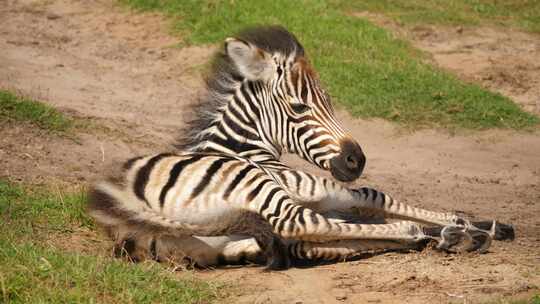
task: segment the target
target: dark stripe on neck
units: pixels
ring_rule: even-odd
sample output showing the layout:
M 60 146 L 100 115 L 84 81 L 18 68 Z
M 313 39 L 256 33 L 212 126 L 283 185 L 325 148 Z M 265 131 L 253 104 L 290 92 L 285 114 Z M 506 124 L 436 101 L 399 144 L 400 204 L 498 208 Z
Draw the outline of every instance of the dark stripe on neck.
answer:
M 237 106 L 239 108 L 243 111 L 245 112 L 245 105 L 240 102 L 237 98 L 236 95 L 235 97 L 228 106 L 228 109 L 232 116 L 236 117 L 239 120 L 243 123 L 247 125 L 251 125 L 251 122 L 246 120 L 247 119 L 243 116 L 250 117 L 248 113 L 243 113 L 244 115 L 238 111 Z M 233 106 L 234 103 L 237 107 Z
M 224 115 L 223 118 L 223 123 L 224 123 L 238 135 L 254 141 L 259 140 L 261 139 L 256 135 L 244 129 L 239 125 L 228 115 Z M 225 129 L 223 134 L 230 135 L 226 133 L 225 134 Z
M 310 196 L 313 197 L 314 195 L 315 190 L 316 182 L 315 178 L 310 174 L 306 174 L 307 178 L 311 181 L 310 186 Z
M 251 120 L 256 119 L 256 118 L 250 116 L 250 114 L 247 110 L 248 107 L 256 116 L 259 112 L 257 108 L 253 105 L 251 101 L 251 97 L 246 93 L 248 92 L 242 89 L 237 93 L 239 94 L 233 96 L 234 100 L 234 101 L 245 113 L 247 117 Z M 242 101 L 238 96 L 238 95 L 242 95 L 245 101 Z
M 233 151 L 238 154 L 245 151 L 261 149 L 261 148 L 255 145 L 244 142 L 240 142 L 229 136 L 225 140 L 217 135 L 214 135 L 206 141 L 212 142 L 218 145 Z M 228 135 L 225 130 L 221 125 L 218 125 L 218 128 L 223 134 Z M 222 151 L 218 151 L 223 153 L 230 154 L 230 152 Z

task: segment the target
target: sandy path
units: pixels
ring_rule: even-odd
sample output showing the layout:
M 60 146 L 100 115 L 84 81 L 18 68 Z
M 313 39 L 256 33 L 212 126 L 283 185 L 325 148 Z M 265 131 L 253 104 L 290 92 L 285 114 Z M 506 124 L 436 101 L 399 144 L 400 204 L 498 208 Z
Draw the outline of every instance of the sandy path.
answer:
M 340 111 L 341 120 L 362 145 L 368 157 L 366 175 L 355 184 L 373 186 L 411 204 L 439 210 L 457 210 L 483 218 L 494 218 L 516 224 L 518 239 L 512 243 L 496 243 L 489 254 L 456 256 L 429 252 L 405 254 L 387 254 L 351 262 L 263 274 L 260 268 L 226 269 L 196 273 L 200 277 L 221 280 L 241 287 L 232 289 L 226 302 L 255 303 L 410 303 L 466 302 L 513 296 L 522 297 L 537 291 L 540 284 L 540 220 L 537 216 L 540 212 L 540 134 L 499 131 L 452 135 L 432 130 L 407 133 L 386 122 L 354 120 L 345 113 Z M 159 16 L 150 14 L 134 14 L 113 6 L 107 1 L 58 1 L 9 1 L 0 8 L 0 87 L 14 89 L 38 97 L 75 116 L 94 121 L 102 127 L 82 132 L 76 140 L 49 136 L 28 126 L 0 125 L 0 176 L 29 181 L 86 181 L 97 175 L 110 161 L 149 151 L 168 149 L 183 118 L 185 105 L 194 101 L 201 86 L 198 70 L 210 58 L 211 47 L 181 49 L 174 47 L 178 40 L 166 33 L 167 26 Z M 288 161 L 309 171 L 318 171 L 303 162 L 287 156 Z

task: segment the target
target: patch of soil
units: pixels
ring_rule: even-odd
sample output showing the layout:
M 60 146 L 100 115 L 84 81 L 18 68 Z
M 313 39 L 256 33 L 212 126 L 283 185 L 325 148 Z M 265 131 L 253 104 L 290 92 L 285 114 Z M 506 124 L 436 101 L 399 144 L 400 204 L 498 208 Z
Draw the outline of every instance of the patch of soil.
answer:
M 406 27 L 381 15 L 365 12 L 357 12 L 350 15 L 368 19 L 376 24 L 389 29 L 396 34 L 409 40 L 416 47 L 428 53 L 435 64 L 456 74 L 466 81 L 480 84 L 484 87 L 509 97 L 525 110 L 540 115 L 540 35 L 521 32 L 508 28 L 479 27 L 475 28 L 467 27 L 448 27 L 429 25 Z
M 101 120 L 99 129 L 84 130 L 77 133 L 56 134 L 45 131 L 31 124 L 12 122 L 8 121 L 0 122 L 0 177 L 15 181 L 22 181 L 33 184 L 55 184 L 86 183 L 100 176 L 108 169 L 111 162 L 125 161 L 126 157 L 149 153 L 157 147 L 164 150 L 168 145 L 157 142 L 145 142 L 135 137 L 128 136 L 121 130 L 128 130 L 128 126 L 118 124 L 105 120 Z
M 406 135 L 390 123 L 378 120 L 366 121 L 352 119 L 347 113 L 339 112 L 339 119 L 362 146 L 368 157 L 366 175 L 352 186 L 367 185 L 380 189 L 410 204 L 441 211 L 457 210 L 482 219 L 494 218 L 516 225 L 517 239 L 513 243 L 496 242 L 486 255 L 447 255 L 429 251 L 408 254 L 388 253 L 357 261 L 268 273 L 257 267 L 232 268 L 196 272 L 196 277 L 229 282 L 232 286 L 225 302 L 248 303 L 402 303 L 475 302 L 504 297 L 527 297 L 540 286 L 540 210 L 540 134 L 499 131 L 452 135 L 431 129 Z M 152 14 L 136 14 L 115 6 L 108 1 L 81 1 L 55 0 L 51 1 L 9 0 L 0 10 L 0 87 L 14 89 L 45 101 L 91 124 L 73 137 L 52 135 L 25 124 L 3 123 L 0 127 L 0 176 L 27 181 L 85 183 L 107 168 L 110 161 L 152 151 L 168 150 L 183 119 L 183 111 L 188 103 L 195 102 L 202 85 L 197 69 L 209 60 L 214 47 L 175 48 L 178 39 L 166 34 L 167 25 L 160 16 Z M 85 252 L 85 248 L 104 248 L 95 244 L 96 238 L 92 232 L 78 231 L 73 236 L 58 242 L 58 247 Z M 299 169 L 326 174 L 289 155 L 285 160 Z M 96 249 L 96 254 L 102 254 L 104 250 Z
M 3 165 L 1 175 L 38 182 L 53 178 L 76 180 L 89 180 L 111 161 L 152 151 L 168 150 L 184 117 L 182 110 L 186 103 L 194 101 L 202 84 L 196 70 L 206 62 L 213 51 L 212 47 L 175 48 L 179 40 L 165 33 L 166 23 L 156 14 L 135 14 L 115 6 L 109 1 L 29 1 L 8 1 L 0 10 L 0 87 L 15 90 L 37 99 L 45 101 L 65 112 L 85 120 L 98 121 L 107 131 L 86 129 L 87 134 L 78 135 L 76 140 L 48 136 L 28 126 L 3 126 L 0 131 L 0 138 L 13 144 L 0 147 Z

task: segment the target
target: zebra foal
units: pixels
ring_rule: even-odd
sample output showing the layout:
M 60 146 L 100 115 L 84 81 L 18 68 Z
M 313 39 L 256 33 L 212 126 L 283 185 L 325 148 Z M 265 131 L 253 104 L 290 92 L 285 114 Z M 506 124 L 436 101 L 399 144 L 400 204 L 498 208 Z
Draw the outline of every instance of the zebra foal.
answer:
M 179 152 L 150 155 L 132 159 L 123 166 L 121 177 L 97 184 L 90 192 L 89 211 L 96 221 L 106 227 L 117 244 L 119 250 L 128 252 L 133 258 L 174 259 L 186 255 L 202 266 L 246 260 L 266 262 L 271 270 L 289 267 L 289 257 L 305 259 L 329 259 L 342 258 L 365 250 L 422 247 L 429 239 L 437 239 L 440 249 L 449 250 L 486 251 L 493 239 L 513 238 L 512 226 L 488 222 L 472 223 L 453 214 L 435 212 L 409 206 L 396 201 L 384 193 L 368 188 L 350 189 L 331 179 L 316 176 L 289 168 L 279 160 L 283 153 L 294 153 L 325 170 L 329 170 L 337 181 L 347 182 L 359 178 L 365 165 L 365 157 L 358 143 L 345 132 L 337 120 L 329 97 L 320 84 L 318 77 L 306 58 L 303 47 L 294 36 L 282 27 L 260 27 L 243 31 L 235 37 L 226 39 L 223 51 L 216 56 L 212 73 L 207 82 L 207 96 L 195 109 L 196 117 L 187 124 L 186 136 L 178 143 Z M 402 220 L 388 224 L 385 218 L 396 218 Z M 369 219 L 370 213 L 379 215 Z

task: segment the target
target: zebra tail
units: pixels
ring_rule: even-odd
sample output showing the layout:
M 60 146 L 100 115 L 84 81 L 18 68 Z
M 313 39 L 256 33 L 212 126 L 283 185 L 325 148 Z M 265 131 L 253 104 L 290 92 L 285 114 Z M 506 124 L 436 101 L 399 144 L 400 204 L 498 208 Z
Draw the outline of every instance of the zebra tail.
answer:
M 131 229 L 140 230 L 157 233 L 159 232 L 164 233 L 168 232 L 171 233 L 188 232 L 194 228 L 187 225 L 167 218 L 146 205 L 146 203 L 139 199 L 132 193 L 121 188 L 117 185 L 109 182 L 101 182 L 89 190 L 88 198 L 87 211 L 98 223 L 106 227 L 124 226 L 131 227 Z
M 161 260 L 169 260 L 173 258 L 181 261 L 186 255 L 172 242 L 168 241 L 168 235 L 176 228 L 171 222 L 159 216 L 150 209 L 144 208 L 145 204 L 120 186 L 109 182 L 102 182 L 91 188 L 88 194 L 87 211 L 105 230 L 114 242 L 114 256 L 125 256 L 134 261 L 140 261 L 148 259 Z
M 118 185 L 107 182 L 103 182 L 90 189 L 88 196 L 88 212 L 107 232 L 114 242 L 114 255 L 118 257 L 128 257 L 131 261 L 153 260 L 171 263 L 175 265 L 206 267 L 215 265 L 245 264 L 250 262 L 264 265 L 264 258 L 256 242 L 250 238 L 235 236 L 209 237 L 197 237 L 176 233 L 179 227 L 157 216 L 150 211 L 141 208 L 145 203 L 123 190 Z

